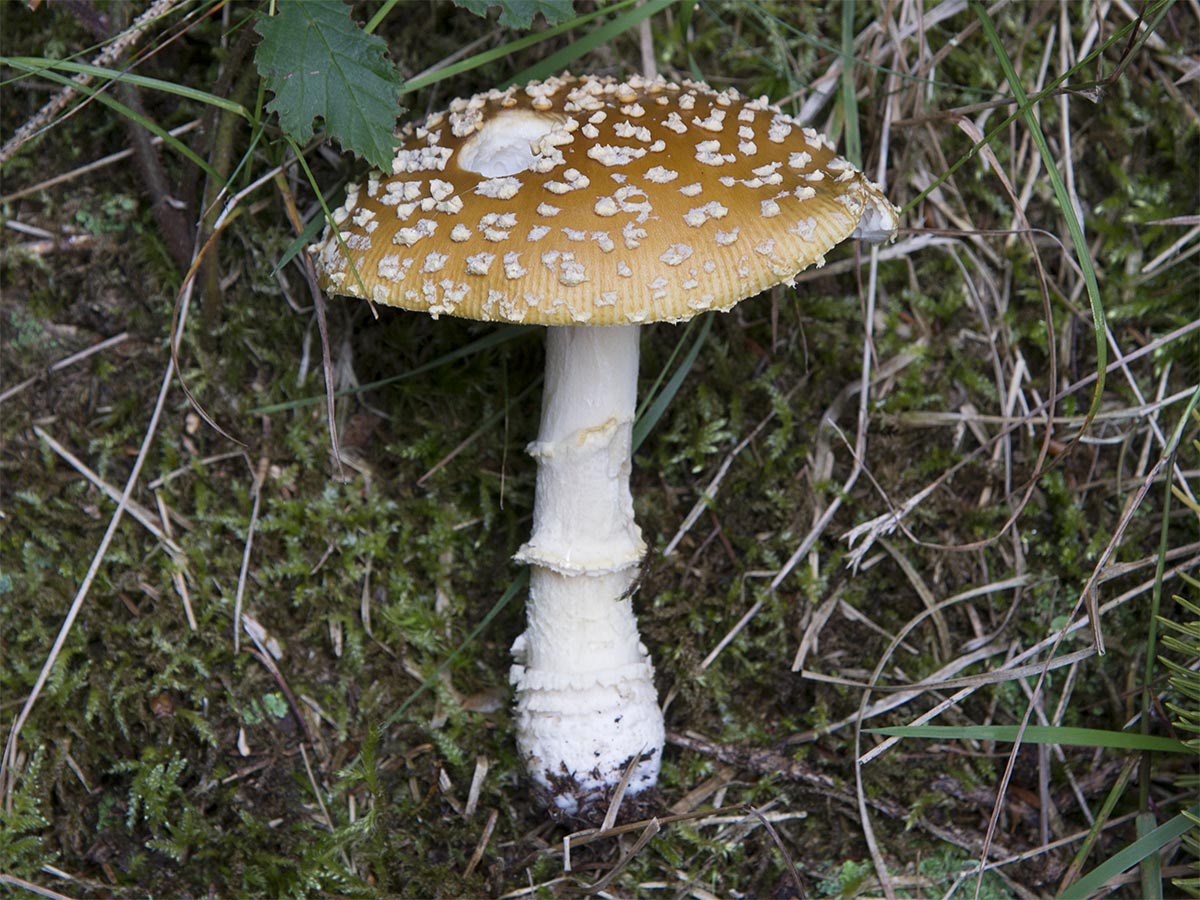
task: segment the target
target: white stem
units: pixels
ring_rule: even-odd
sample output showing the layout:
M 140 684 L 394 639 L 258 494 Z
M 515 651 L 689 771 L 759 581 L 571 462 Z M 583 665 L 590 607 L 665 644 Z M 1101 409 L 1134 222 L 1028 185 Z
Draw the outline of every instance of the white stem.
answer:
M 634 519 L 629 482 L 638 362 L 639 326 L 597 327 L 573 326 L 549 328 L 542 416 L 538 440 L 528 447 L 538 464 L 533 533 L 515 559 L 532 565 L 527 629 L 513 645 L 518 747 L 534 780 L 549 793 L 556 808 L 572 814 L 596 808 L 619 781 L 632 758 L 641 757 L 626 792 L 635 793 L 656 784 L 665 734 L 649 656 L 639 639 L 630 594 L 645 547 Z

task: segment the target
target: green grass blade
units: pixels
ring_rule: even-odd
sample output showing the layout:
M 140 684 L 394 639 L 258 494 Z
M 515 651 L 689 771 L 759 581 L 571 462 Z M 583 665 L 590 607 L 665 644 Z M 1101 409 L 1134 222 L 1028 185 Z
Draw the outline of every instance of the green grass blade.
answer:
M 301 234 L 294 239 L 284 251 L 270 274 L 274 275 L 284 268 L 297 254 L 314 241 L 321 232 L 327 220 L 322 216 L 313 216 L 307 224 Z M 323 204 L 328 206 L 328 198 L 324 198 Z
M 440 680 L 442 674 L 454 661 L 470 643 L 474 641 L 509 604 L 515 597 L 527 587 L 529 580 L 529 568 L 524 568 L 511 583 L 494 605 L 462 642 L 400 706 L 380 727 L 385 729 L 396 723 L 417 699 Z
M 854 11 L 857 0 L 843 0 L 842 11 L 842 33 L 841 54 L 842 60 L 841 83 L 841 96 L 844 119 L 844 145 L 846 157 L 858 168 L 862 168 L 862 152 L 857 99 L 854 81 L 855 57 L 853 52 L 854 34 Z
M 1125 760 L 1119 773 L 1112 783 L 1098 812 L 1074 856 L 1061 883 L 1069 883 L 1076 879 L 1107 826 L 1118 803 L 1125 795 L 1125 791 L 1140 761 L 1138 757 L 1130 755 Z
M 1126 732 L 1073 727 L 1049 726 L 1029 726 L 1021 734 L 1019 726 L 948 726 L 922 725 L 866 729 L 870 733 L 892 736 L 946 740 L 979 740 L 1005 742 L 1016 741 L 1020 732 L 1021 742 L 1032 744 L 1053 744 L 1067 746 L 1102 747 L 1135 751 L 1152 751 L 1174 753 L 1188 753 L 1192 752 L 1184 743 L 1173 739 Z
M 688 322 L 663 366 L 652 384 L 643 392 L 639 391 L 641 398 L 634 417 L 635 422 L 641 419 L 667 379 L 669 372 L 673 371 L 676 360 L 686 345 L 698 323 L 698 319 L 693 319 Z
M 980 0 L 970 0 L 970 7 L 974 11 L 1004 73 L 1027 127 L 1042 158 L 1044 168 L 1051 182 L 1057 202 L 1065 221 L 1084 280 L 1092 313 L 1097 358 L 1095 365 L 1097 377 L 1087 415 L 1089 422 L 1099 410 L 1104 388 L 1107 362 L 1107 350 L 1105 338 L 1105 313 L 1094 268 L 1082 229 L 1070 197 L 1036 116 L 1001 38 Z
M 120 81 L 139 87 L 173 95 L 231 112 L 251 121 L 251 115 L 243 105 L 211 93 L 172 82 L 114 69 L 63 60 L 58 60 L 35 57 L 0 57 L 0 64 L 32 73 L 45 74 L 47 70 L 51 70 L 88 75 L 114 82 Z
M 1141 892 L 1141 900 L 1163 900 L 1163 890 L 1162 861 L 1158 854 L 1153 852 L 1147 854 L 1139 861 Z M 1136 818 L 1136 832 L 1139 839 L 1143 839 L 1152 834 L 1155 828 L 1156 820 L 1155 814 L 1147 811 L 1139 812 Z
M 307 180 L 317 199 L 322 211 L 323 221 L 331 224 L 331 233 L 336 240 L 345 258 L 349 259 L 349 268 L 361 292 L 361 296 L 366 297 L 368 293 L 362 280 L 361 275 L 350 255 L 339 230 L 333 227 L 333 215 L 321 190 L 304 156 L 303 152 L 294 139 L 285 134 L 284 137 L 297 161 L 303 170 Z M 307 227 L 302 233 L 307 233 Z
M 582 15 L 575 19 L 525 36 L 471 56 L 466 59 L 409 80 L 404 85 L 404 92 L 411 92 L 490 63 L 516 52 L 537 44 L 577 27 L 631 5 L 636 0 L 623 0 L 619 3 Z
M 421 366 L 387 378 L 367 383 L 335 393 L 336 397 L 348 396 L 363 391 L 376 389 L 412 378 L 436 369 L 463 358 L 510 341 L 531 331 L 534 326 L 509 325 L 488 333 L 484 336 Z M 270 414 L 315 405 L 325 402 L 325 394 L 259 407 L 250 411 L 251 415 Z
M 369 34 L 373 33 L 399 2 L 399 0 L 385 0 L 380 7 L 366 24 L 363 30 Z
M 657 424 L 689 373 L 709 333 L 714 317 L 710 315 L 705 317 L 698 334 L 688 352 L 662 391 L 635 421 L 632 438 L 632 451 L 636 452 L 644 440 Z
M 647 0 L 647 2 L 615 18 L 587 35 L 518 74 L 508 83 L 519 84 L 536 79 L 542 79 L 560 72 L 568 67 L 570 63 L 599 46 L 610 42 L 624 32 L 637 26 L 641 22 L 673 4 L 677 0 Z
M 1058 894 L 1057 900 L 1082 900 L 1097 895 L 1108 880 L 1128 870 L 1185 833 L 1192 824 L 1186 815 L 1181 813 L 1115 854 L 1099 866 Z M 1200 803 L 1190 808 L 1187 812 L 1192 815 L 1200 815 Z
M 1164 481 L 1163 507 L 1160 516 L 1159 542 L 1147 634 L 1141 703 L 1142 725 L 1143 730 L 1149 727 L 1153 700 L 1152 686 L 1155 679 L 1155 663 L 1158 658 L 1158 634 L 1157 627 L 1160 621 L 1161 601 L 1167 553 L 1169 549 L 1170 515 L 1173 496 L 1172 479 L 1168 477 Z M 1170 436 L 1164 449 L 1167 467 L 1173 467 L 1178 449 L 1200 403 L 1200 387 L 1193 393 Z
M 72 88 L 103 104 L 122 116 L 138 124 L 159 138 L 168 146 L 186 158 L 215 180 L 221 181 L 220 175 L 207 162 L 184 143 L 147 117 L 138 113 L 132 109 L 109 95 L 106 91 L 87 85 L 81 85 L 60 73 L 49 69 L 39 68 L 38 73 L 46 79 Z

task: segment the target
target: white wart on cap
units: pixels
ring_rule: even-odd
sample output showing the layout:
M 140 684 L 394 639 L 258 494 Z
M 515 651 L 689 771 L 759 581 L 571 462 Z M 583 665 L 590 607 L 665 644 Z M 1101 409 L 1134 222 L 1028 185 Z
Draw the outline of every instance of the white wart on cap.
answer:
M 406 127 L 390 173 L 371 173 L 365 185 L 352 185 L 334 218 L 339 234 L 328 232 L 314 248 L 323 285 L 329 291 L 432 314 L 543 325 L 610 325 L 683 320 L 705 310 L 724 310 L 823 261 L 826 252 L 868 221 L 870 239 L 889 239 L 897 226 L 896 208 L 822 136 L 767 103 L 697 83 L 565 76 L 454 101 L 450 110 Z

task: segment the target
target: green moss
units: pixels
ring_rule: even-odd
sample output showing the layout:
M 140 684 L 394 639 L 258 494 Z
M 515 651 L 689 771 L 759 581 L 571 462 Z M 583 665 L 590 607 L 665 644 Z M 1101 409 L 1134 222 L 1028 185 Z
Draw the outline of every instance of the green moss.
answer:
M 874 869 L 869 861 L 848 861 L 842 863 L 833 876 L 822 880 L 818 885 L 819 895 L 824 897 L 847 898 L 855 896 L 866 881 L 874 876 Z

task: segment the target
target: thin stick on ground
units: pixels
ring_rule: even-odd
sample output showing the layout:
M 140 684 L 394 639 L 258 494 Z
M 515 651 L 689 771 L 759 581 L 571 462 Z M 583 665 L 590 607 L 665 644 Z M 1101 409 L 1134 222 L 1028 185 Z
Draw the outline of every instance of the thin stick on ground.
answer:
M 499 811 L 494 808 L 489 810 L 487 819 L 479 839 L 463 874 L 464 879 L 469 878 L 481 861 L 494 832 L 499 815 Z
M 240 649 L 240 637 L 244 596 L 255 531 L 259 515 L 263 486 L 269 466 L 269 460 L 265 456 L 260 458 L 258 465 L 254 473 L 253 483 L 251 491 L 253 500 L 235 596 L 233 624 L 233 645 L 235 655 Z
M 57 455 L 83 476 L 86 480 L 116 503 L 122 503 L 122 492 L 104 480 L 81 460 L 38 425 L 33 425 L 33 432 Z M 155 523 L 152 512 L 133 499 L 125 499 L 125 510 L 165 547 L 164 548 L 173 558 L 180 559 L 183 554 L 182 548 Z
M 109 338 L 100 341 L 87 348 L 62 359 L 48 366 L 45 371 L 23 381 L 0 393 L 0 404 L 10 399 L 48 375 L 60 371 L 86 359 L 96 353 L 109 349 L 122 343 L 129 338 L 129 332 L 122 332 Z
M 42 192 L 61 184 L 65 184 L 129 158 L 133 156 L 133 150 L 125 149 L 105 156 L 37 183 L 0 197 L 0 206 L 8 204 L 16 200 Z M 197 119 L 171 129 L 167 133 L 173 137 L 179 137 L 197 129 L 202 123 Z M 154 135 L 150 140 L 151 147 L 159 147 L 163 142 L 163 138 Z
M 52 900 L 73 900 L 73 898 L 48 888 L 12 875 L 0 873 L 0 883 L 7 884 L 12 887 Z
M 172 571 L 171 578 L 183 606 L 190 630 L 194 633 L 198 630 L 198 626 L 190 598 L 190 592 L 188 587 L 186 559 L 180 559 L 177 569 Z M 162 530 L 168 538 L 174 540 L 171 525 L 172 513 L 161 491 L 154 491 L 153 495 L 158 509 Z

